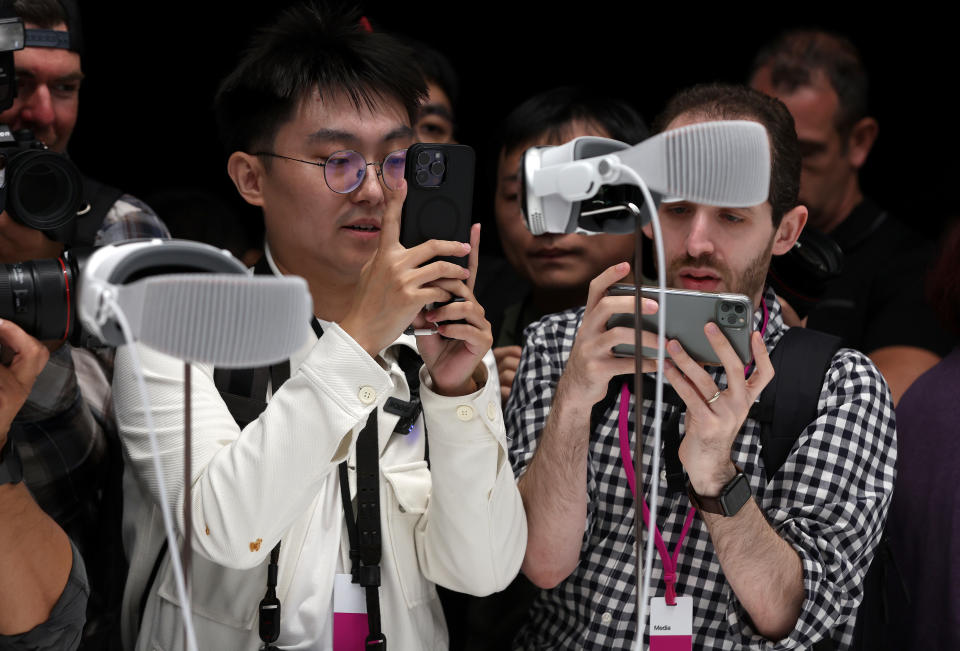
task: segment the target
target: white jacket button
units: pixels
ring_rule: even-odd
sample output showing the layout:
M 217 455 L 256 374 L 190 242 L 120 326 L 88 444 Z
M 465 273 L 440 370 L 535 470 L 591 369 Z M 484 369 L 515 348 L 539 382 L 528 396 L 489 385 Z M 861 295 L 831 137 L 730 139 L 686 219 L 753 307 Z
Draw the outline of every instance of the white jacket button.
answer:
M 458 419 L 462 421 L 469 421 L 473 418 L 474 414 L 474 409 L 469 405 L 459 405 L 456 409 L 456 414 Z
M 361 402 L 368 405 L 372 403 L 376 400 L 376 391 L 372 387 L 368 386 L 362 386 L 359 391 L 358 396 Z
M 487 404 L 487 416 L 490 421 L 496 421 L 497 417 L 498 411 L 497 405 L 492 401 Z

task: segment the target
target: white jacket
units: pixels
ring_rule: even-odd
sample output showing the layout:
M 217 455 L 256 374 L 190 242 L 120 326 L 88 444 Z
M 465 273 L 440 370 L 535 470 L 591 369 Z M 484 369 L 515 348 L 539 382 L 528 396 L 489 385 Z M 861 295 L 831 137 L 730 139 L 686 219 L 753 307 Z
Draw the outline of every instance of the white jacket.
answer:
M 372 409 L 378 409 L 383 535 L 380 599 L 384 634 L 393 649 L 445 649 L 448 635 L 433 583 L 480 596 L 504 588 L 518 572 L 526 544 L 526 519 L 508 459 L 497 377 L 489 373 L 484 388 L 468 397 L 445 397 L 432 392 L 426 369 L 420 369 L 423 416 L 411 436 L 391 435 L 397 419 L 381 409 L 389 395 L 409 399 L 406 380 L 391 347 L 383 353 L 384 369 L 335 323 L 317 340 L 291 359 L 292 376 L 272 398 L 262 416 L 240 432 L 215 387 L 210 366 L 193 366 L 193 544 L 192 600 L 200 651 L 258 649 L 257 607 L 265 592 L 267 559 L 272 548 L 282 538 L 277 592 L 285 614 L 300 606 L 285 601 L 294 577 L 313 576 L 317 613 L 332 613 L 332 589 L 337 566 L 350 568 L 342 553 L 346 539 L 336 466 L 348 458 L 351 493 L 355 494 L 355 440 Z M 140 628 L 140 600 L 164 539 L 157 488 L 140 400 L 127 349 L 119 349 L 114 378 L 115 409 L 128 461 L 125 479 L 124 541 L 131 567 L 124 596 L 123 635 L 125 648 L 170 650 L 183 648 L 182 624 L 168 554 L 154 580 Z M 139 346 L 161 450 L 165 484 L 175 509 L 178 533 L 182 536 L 183 362 Z M 306 550 L 304 542 L 317 517 L 330 543 Z M 424 460 L 423 422 L 429 433 L 430 470 Z M 393 345 L 416 346 L 412 337 L 403 337 Z

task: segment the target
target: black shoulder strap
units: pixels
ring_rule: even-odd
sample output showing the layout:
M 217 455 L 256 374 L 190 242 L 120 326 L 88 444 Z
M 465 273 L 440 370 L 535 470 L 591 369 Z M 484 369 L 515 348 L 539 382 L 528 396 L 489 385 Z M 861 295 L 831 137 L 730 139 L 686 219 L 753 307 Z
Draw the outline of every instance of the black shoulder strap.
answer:
M 841 343 L 840 338 L 805 328 L 792 328 L 787 330 L 771 354 L 771 361 L 775 370 L 775 376 L 761 394 L 759 401 L 751 408 L 750 416 L 761 423 L 762 455 L 768 482 L 782 466 L 796 441 L 807 425 L 816 419 L 819 399 L 825 376 L 833 358 Z M 788 399 L 777 400 L 777 394 L 785 395 Z
M 75 231 L 70 241 L 71 245 L 75 247 L 92 247 L 97 233 L 110 209 L 123 194 L 121 190 L 82 175 L 83 191 L 83 200 L 90 208 L 79 215 L 76 221 Z
M 289 361 L 267 367 L 234 369 L 214 368 L 214 379 L 215 385 L 235 421 L 241 429 L 260 416 L 266 407 L 268 380 L 272 385 L 274 393 L 289 377 L 290 373 Z M 268 275 L 273 274 L 264 255 L 254 267 L 254 275 Z M 315 330 L 320 327 L 314 319 L 313 323 Z M 318 337 L 323 333 L 319 330 Z

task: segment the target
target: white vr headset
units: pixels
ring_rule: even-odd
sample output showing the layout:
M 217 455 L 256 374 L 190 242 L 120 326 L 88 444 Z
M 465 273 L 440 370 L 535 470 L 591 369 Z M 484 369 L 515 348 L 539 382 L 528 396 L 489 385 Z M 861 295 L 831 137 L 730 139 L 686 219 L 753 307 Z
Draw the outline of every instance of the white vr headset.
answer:
M 745 207 L 763 203 L 768 198 L 770 171 L 770 150 L 766 130 L 758 122 L 738 120 L 699 123 L 661 133 L 633 146 L 616 140 L 594 137 L 580 137 L 560 146 L 530 148 L 524 154 L 520 168 L 521 198 L 525 222 L 532 234 L 557 233 L 633 233 L 638 219 L 647 222 L 641 215 L 642 197 L 635 189 L 638 176 L 656 196 L 680 197 L 692 202 L 729 207 Z
M 305 281 L 298 277 L 254 276 L 226 250 L 191 241 L 151 239 L 130 241 L 102 247 L 94 252 L 83 267 L 79 283 L 78 315 L 88 333 L 113 346 L 127 343 L 115 312 L 118 307 L 125 316 L 134 339 L 162 352 L 190 361 L 208 363 L 223 367 L 244 367 L 266 365 L 286 359 L 306 341 L 313 312 L 312 300 Z

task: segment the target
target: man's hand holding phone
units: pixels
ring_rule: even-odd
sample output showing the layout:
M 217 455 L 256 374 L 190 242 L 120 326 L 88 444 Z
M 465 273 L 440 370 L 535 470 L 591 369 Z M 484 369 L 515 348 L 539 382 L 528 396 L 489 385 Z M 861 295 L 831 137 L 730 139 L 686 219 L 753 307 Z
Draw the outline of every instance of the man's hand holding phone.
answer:
M 492 342 L 492 330 L 472 292 L 478 260 L 479 225 L 474 225 L 470 233 L 471 243 L 441 240 L 430 240 L 407 249 L 400 242 L 401 213 L 407 187 L 405 183 L 397 191 L 389 192 L 382 222 L 378 250 L 363 268 L 354 302 L 340 326 L 373 357 L 390 344 L 409 326 L 425 328 L 442 321 L 467 321 L 442 325 L 436 328 L 447 340 L 435 335 L 418 337 L 418 347 L 438 393 L 457 396 L 476 389 L 472 376 Z M 468 268 L 445 260 L 435 260 L 441 257 L 461 257 L 469 254 Z M 424 314 L 425 305 L 446 303 L 454 298 L 462 298 Z
M 634 296 L 608 296 L 609 287 L 626 276 L 630 270 L 629 263 L 623 262 L 605 270 L 590 283 L 584 315 L 557 391 L 558 395 L 563 394 L 565 399 L 579 402 L 581 407 L 591 407 L 605 396 L 609 382 L 614 376 L 634 373 L 634 359 L 615 356 L 613 350 L 617 345 L 634 345 L 635 333 L 633 328 L 620 326 L 607 328 L 607 321 L 616 313 L 634 313 Z M 641 307 L 644 314 L 654 314 L 657 309 L 656 302 L 645 298 Z M 645 331 L 643 342 L 645 346 L 656 345 L 656 336 Z M 647 372 L 655 370 L 656 361 L 643 359 L 642 370 Z
M 402 246 L 399 240 L 401 211 L 406 192 L 405 182 L 397 191 L 388 191 L 377 251 L 363 267 L 353 304 L 339 325 L 373 357 L 390 344 L 411 324 L 426 304 L 446 302 L 454 296 L 450 290 L 434 282 L 443 279 L 461 281 L 471 276 L 468 270 L 454 263 L 440 260 L 424 264 L 437 257 L 459 257 L 470 253 L 470 244 L 461 242 L 431 240 L 409 249 Z
M 430 324 L 437 324 L 438 335 L 418 336 L 418 348 L 438 393 L 445 395 L 463 395 L 479 389 L 472 378 L 477 370 L 484 367 L 482 357 L 491 347 L 493 340 L 491 325 L 485 318 L 483 309 L 474 296 L 473 291 L 478 263 L 480 224 L 474 224 L 470 231 L 470 249 L 468 263 L 469 276 L 465 282 L 452 279 L 439 279 L 432 284 L 445 290 L 452 296 L 463 300 L 450 302 L 417 316 L 413 323 L 414 327 L 420 328 Z
M 704 325 L 704 333 L 723 365 L 726 375 L 727 387 L 722 390 L 718 387 L 710 373 L 689 356 L 677 340 L 668 341 L 667 348 L 671 361 L 665 365 L 664 374 L 687 407 L 685 419 L 685 434 L 679 449 L 681 461 L 688 474 L 694 490 L 701 495 L 716 496 L 737 472 L 731 460 L 732 446 L 748 414 L 750 408 L 774 375 L 774 370 L 760 332 L 753 332 L 750 340 L 755 368 L 749 377 L 745 379 L 745 366 L 715 322 Z

